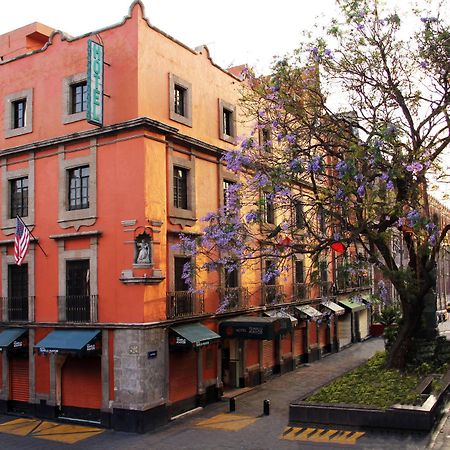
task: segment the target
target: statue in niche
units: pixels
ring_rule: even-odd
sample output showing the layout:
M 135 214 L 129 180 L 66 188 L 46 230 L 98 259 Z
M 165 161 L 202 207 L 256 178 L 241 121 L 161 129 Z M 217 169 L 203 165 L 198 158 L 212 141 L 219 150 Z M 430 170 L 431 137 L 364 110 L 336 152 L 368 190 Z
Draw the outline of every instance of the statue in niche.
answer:
M 149 236 L 145 234 L 145 233 L 135 238 L 135 264 L 151 264 L 151 240 Z

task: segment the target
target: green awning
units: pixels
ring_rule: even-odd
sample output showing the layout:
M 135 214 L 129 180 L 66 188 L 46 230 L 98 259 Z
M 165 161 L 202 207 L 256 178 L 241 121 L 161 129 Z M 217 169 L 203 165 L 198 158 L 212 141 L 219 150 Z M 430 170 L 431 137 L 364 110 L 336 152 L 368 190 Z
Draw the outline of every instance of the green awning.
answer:
M 25 337 L 27 333 L 27 329 L 21 328 L 7 328 L 0 332 L 0 351 L 7 350 L 23 348 L 27 346 L 27 340 Z
M 352 312 L 357 312 L 366 309 L 365 305 L 360 303 L 354 302 L 350 300 L 339 300 L 338 303 L 342 306 L 348 310 L 350 310 Z
M 34 346 L 34 349 L 39 351 L 41 353 L 90 353 L 100 349 L 99 337 L 102 331 L 98 329 L 59 329 L 51 332 Z
M 258 339 L 256 340 L 271 340 L 287 332 L 292 328 L 291 320 L 284 317 L 270 317 L 248 316 L 240 316 L 223 321 L 219 325 L 219 333 L 222 337 L 227 338 Z
M 169 344 L 171 347 L 184 348 L 205 346 L 215 342 L 220 341 L 221 337 L 216 333 L 200 323 L 191 323 L 170 327 Z

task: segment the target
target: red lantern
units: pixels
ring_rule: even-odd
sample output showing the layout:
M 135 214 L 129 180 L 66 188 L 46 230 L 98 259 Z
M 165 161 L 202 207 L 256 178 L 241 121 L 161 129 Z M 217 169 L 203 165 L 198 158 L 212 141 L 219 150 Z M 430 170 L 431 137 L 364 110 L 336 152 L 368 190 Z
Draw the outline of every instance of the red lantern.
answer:
M 336 253 L 341 254 L 345 252 L 346 251 L 346 247 L 343 243 L 339 242 L 333 242 L 331 245 L 331 247 Z

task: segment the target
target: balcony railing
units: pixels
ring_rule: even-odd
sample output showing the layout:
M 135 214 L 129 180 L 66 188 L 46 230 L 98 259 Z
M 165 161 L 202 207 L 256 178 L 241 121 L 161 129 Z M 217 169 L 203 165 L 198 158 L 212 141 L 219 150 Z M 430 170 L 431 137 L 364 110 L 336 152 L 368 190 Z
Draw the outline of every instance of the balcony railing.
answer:
M 337 279 L 337 290 L 342 292 L 343 291 L 353 290 L 359 288 L 370 287 L 372 283 L 371 278 L 367 276 L 362 276 L 355 278 L 348 278 L 340 275 Z
M 204 295 L 203 293 L 187 291 L 176 291 L 167 293 L 167 317 L 170 318 L 186 317 L 198 315 L 204 313 Z
M 267 305 L 272 304 L 276 304 L 283 303 L 284 299 L 283 286 L 281 285 L 270 285 L 262 284 L 262 292 L 263 304 Z
M 294 287 L 294 291 L 295 301 L 300 301 L 298 302 L 310 300 L 311 296 L 311 292 L 309 284 L 305 283 L 295 283 Z
M 323 281 L 322 283 L 321 281 L 319 285 L 320 289 L 320 297 L 322 298 L 326 298 L 330 297 L 334 295 L 333 288 L 333 283 L 328 281 Z
M 88 323 L 97 322 L 98 295 L 74 295 L 72 296 L 58 296 L 58 307 L 60 320 L 65 322 Z
M 34 302 L 34 297 L 1 297 L 3 313 L 2 316 L 3 320 L 7 321 L 16 322 L 28 322 L 33 320 Z
M 217 311 L 218 313 L 243 309 L 247 309 L 249 302 L 249 292 L 247 288 L 239 287 L 232 287 L 228 288 L 219 288 L 220 303 L 219 307 Z

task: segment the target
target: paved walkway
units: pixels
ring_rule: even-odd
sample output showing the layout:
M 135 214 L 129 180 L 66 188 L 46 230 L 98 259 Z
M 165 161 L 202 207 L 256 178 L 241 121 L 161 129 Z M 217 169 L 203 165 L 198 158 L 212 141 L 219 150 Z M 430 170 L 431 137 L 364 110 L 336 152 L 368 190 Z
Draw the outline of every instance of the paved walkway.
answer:
M 328 449 L 405 450 L 425 450 L 429 436 L 418 436 L 404 435 L 394 436 L 381 432 L 377 433 L 361 432 L 366 430 L 323 430 L 319 428 L 311 428 L 289 427 L 288 416 L 290 403 L 358 366 L 378 351 L 383 349 L 383 342 L 381 338 L 375 338 L 352 346 L 313 363 L 302 366 L 296 370 L 270 380 L 241 395 L 236 398 L 236 412 L 229 413 L 229 400 L 217 402 L 173 422 L 152 433 L 141 435 L 117 432 L 109 430 L 73 444 L 47 441 L 43 447 L 43 441 L 31 436 L 17 436 L 0 433 L 0 449 L 5 450 L 27 449 L 34 450 L 63 450 L 67 449 L 88 450 L 147 450 L 151 449 L 166 450 L 219 450 L 224 449 L 261 450 Z M 270 415 L 263 415 L 263 400 L 270 400 Z M 0 416 L 0 422 L 10 421 L 12 417 Z

